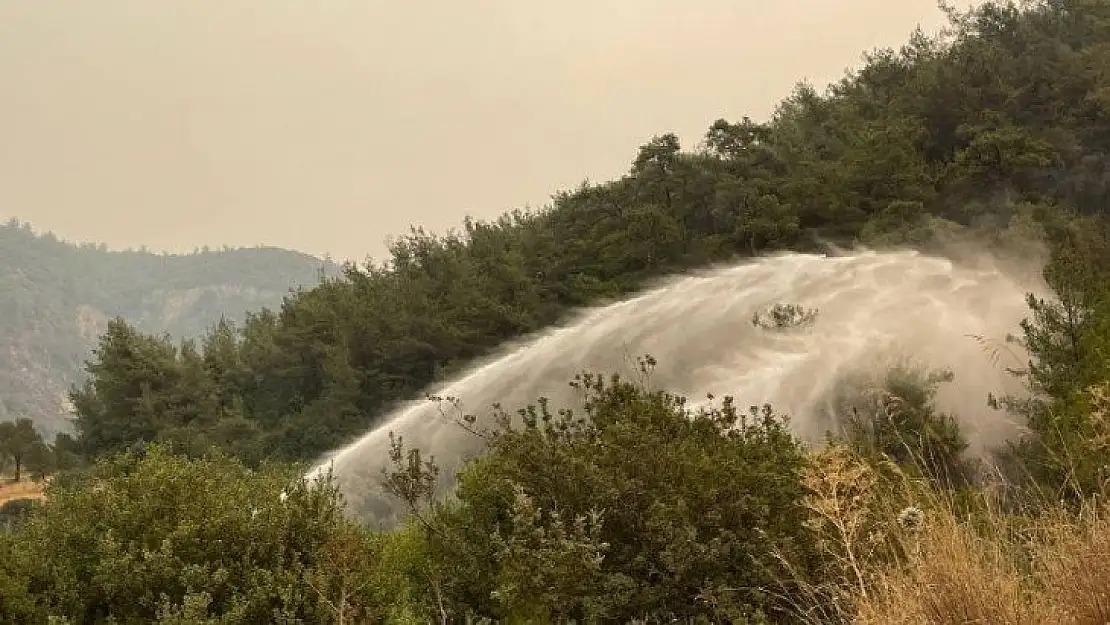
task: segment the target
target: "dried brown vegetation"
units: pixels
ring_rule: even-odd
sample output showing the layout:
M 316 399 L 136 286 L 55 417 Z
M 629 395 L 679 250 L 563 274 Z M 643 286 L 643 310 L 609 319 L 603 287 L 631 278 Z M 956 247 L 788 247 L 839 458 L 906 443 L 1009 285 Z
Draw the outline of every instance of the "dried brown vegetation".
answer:
M 875 625 L 921 624 L 966 625 L 970 623 L 1092 625 L 1110 623 L 1110 504 L 1093 499 L 1076 512 L 1061 505 L 1048 505 L 1034 513 L 1018 514 L 1002 512 L 986 492 L 978 492 L 963 502 L 891 467 L 874 468 L 836 445 L 813 455 L 814 461 L 805 479 L 811 493 L 807 500 L 822 551 L 841 568 L 825 578 L 826 588 L 807 588 L 808 603 L 799 610 L 807 622 L 836 622 Z

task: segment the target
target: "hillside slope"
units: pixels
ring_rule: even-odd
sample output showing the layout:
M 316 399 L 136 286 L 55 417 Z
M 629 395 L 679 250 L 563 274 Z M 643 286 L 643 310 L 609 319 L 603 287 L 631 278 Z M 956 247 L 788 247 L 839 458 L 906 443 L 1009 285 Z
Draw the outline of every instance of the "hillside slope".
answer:
M 311 459 L 350 440 L 376 423 L 381 414 L 506 343 L 555 324 L 580 307 L 626 295 L 667 274 L 776 251 L 822 249 L 824 244 L 925 247 L 954 234 L 984 233 L 981 245 L 1027 240 L 1025 232 L 1057 242 L 1067 239 L 1073 218 L 1105 223 L 1110 199 L 1110 2 L 991 4 L 965 15 L 953 13 L 949 30 L 934 38 L 915 32 L 903 48 L 869 53 L 862 67 L 822 92 L 803 83 L 785 99 L 769 122 L 717 120 L 694 149 L 684 149 L 674 133 L 657 135 L 633 154 L 627 176 L 558 193 L 544 211 L 510 213 L 493 222 L 466 222 L 461 231 L 437 236 L 418 231 L 394 243 L 388 265 L 358 267 L 293 299 L 279 314 L 259 316 L 240 329 L 213 334 L 203 356 L 178 350 L 122 326 L 107 332 L 91 385 L 77 400 L 84 447 L 91 455 L 110 454 L 143 439 L 175 442 L 180 449 L 200 450 L 216 445 L 243 458 Z M 1087 223 L 1074 229 L 1093 238 L 1098 229 Z M 1017 253 L 1025 259 L 1034 254 L 1027 242 Z
M 84 362 L 110 319 L 119 315 L 145 332 L 170 335 L 176 338 L 197 337 L 223 316 L 241 320 L 247 311 L 279 305 L 291 288 L 316 283 L 321 272 L 334 273 L 335 267 L 309 255 L 275 248 L 236 249 L 180 255 L 163 255 L 132 251 L 109 251 L 102 246 L 76 245 L 34 232 L 29 225 L 12 220 L 0 227 L 0 420 L 29 415 L 48 434 L 68 427 L 62 410 L 71 384 L 78 380 Z

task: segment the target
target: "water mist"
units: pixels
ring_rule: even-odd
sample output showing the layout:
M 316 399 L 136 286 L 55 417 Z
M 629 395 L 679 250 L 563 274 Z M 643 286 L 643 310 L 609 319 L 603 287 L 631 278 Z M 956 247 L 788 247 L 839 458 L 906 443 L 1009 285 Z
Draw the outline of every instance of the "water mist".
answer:
M 927 367 L 951 369 L 956 380 L 940 387 L 937 407 L 956 414 L 975 451 L 996 443 L 1011 432 L 1004 415 L 986 407 L 987 393 L 1021 392 L 1018 384 L 973 336 L 978 335 L 1000 341 L 1028 313 L 1024 294 L 1044 288 L 1038 283 L 1026 283 L 987 261 L 969 265 L 910 251 L 853 253 L 836 256 L 784 254 L 671 280 L 638 296 L 581 314 L 570 323 L 511 348 L 435 390 L 436 395 L 459 398 L 463 410 L 479 417 L 478 426 L 489 425 L 490 406 L 498 402 L 509 412 L 547 396 L 554 407 L 577 404 L 578 397 L 567 383 L 579 372 L 634 374 L 635 357 L 649 353 L 658 360 L 650 385 L 687 396 L 695 407 L 709 395 L 733 395 L 741 406 L 768 403 L 791 418 L 792 427 L 804 440 L 817 441 L 832 425 L 829 412 L 832 393 L 849 375 L 879 373 L 896 359 L 906 356 Z M 331 466 L 351 509 L 386 523 L 399 504 L 380 491 L 381 469 L 388 464 L 389 432 L 402 436 L 407 448 L 418 447 L 441 466 L 444 490 L 453 486 L 453 476 L 467 457 L 482 452 L 482 440 L 458 426 L 437 402 L 417 400 L 384 417 L 380 425 L 324 461 L 308 475 L 314 478 Z M 820 311 L 813 325 L 796 331 L 769 331 L 752 324 L 753 315 L 778 303 L 795 304 Z

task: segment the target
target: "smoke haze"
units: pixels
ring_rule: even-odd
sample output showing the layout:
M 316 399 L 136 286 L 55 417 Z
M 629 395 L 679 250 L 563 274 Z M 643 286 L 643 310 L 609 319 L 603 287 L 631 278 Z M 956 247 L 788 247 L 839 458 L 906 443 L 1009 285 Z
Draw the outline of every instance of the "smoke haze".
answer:
M 417 223 L 437 231 L 458 225 L 465 214 L 488 218 L 515 207 L 544 204 L 555 190 L 623 174 L 638 147 L 656 133 L 675 131 L 690 147 L 715 118 L 765 117 L 798 79 L 823 85 L 859 63 L 861 52 L 877 46 L 899 46 L 918 22 L 929 31 L 943 21 L 932 0 L 799 0 L 773 3 L 745 1 L 581 0 L 547 3 L 502 0 L 385 2 L 261 0 L 99 0 L 92 2 L 5 0 L 0 12 L 0 217 L 16 216 L 72 240 L 181 251 L 198 246 L 270 244 L 344 257 L 382 256 L 384 239 Z

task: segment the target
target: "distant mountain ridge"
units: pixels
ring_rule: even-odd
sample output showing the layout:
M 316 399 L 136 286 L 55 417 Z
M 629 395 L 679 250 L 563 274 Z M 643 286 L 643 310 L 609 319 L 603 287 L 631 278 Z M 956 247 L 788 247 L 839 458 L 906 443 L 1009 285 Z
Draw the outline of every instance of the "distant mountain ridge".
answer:
M 278 307 L 289 290 L 317 283 L 323 277 L 338 274 L 336 263 L 299 252 L 271 247 L 207 250 L 189 254 L 158 254 L 145 251 L 110 251 L 102 245 L 68 243 L 49 233 L 39 234 L 28 224 L 13 219 L 0 226 L 0 422 L 27 415 L 48 435 L 68 429 L 67 394 L 71 384 L 81 379 L 83 364 L 108 320 L 119 315 L 147 333 L 167 333 L 177 339 L 197 336 L 223 316 L 238 321 L 249 311 Z

